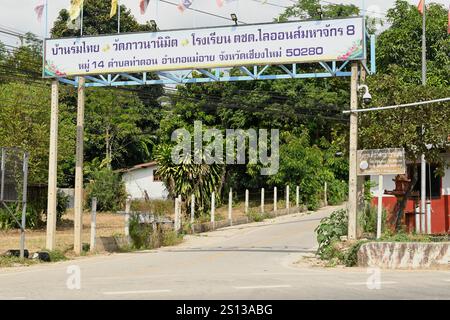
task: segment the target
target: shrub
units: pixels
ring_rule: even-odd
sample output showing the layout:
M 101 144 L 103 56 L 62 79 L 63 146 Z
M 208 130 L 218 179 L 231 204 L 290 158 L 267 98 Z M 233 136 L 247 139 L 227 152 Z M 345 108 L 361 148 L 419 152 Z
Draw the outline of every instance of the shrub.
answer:
M 256 222 L 260 222 L 268 218 L 268 214 L 259 212 L 254 209 L 249 209 L 247 216 L 250 222 L 251 221 Z
M 123 207 L 127 196 L 124 183 L 118 174 L 107 168 L 95 170 L 91 173 L 92 179 L 86 187 L 86 207 L 89 208 L 93 197 L 97 197 L 97 209 L 100 211 L 116 211 Z
M 131 215 L 129 222 L 129 227 L 130 237 L 132 241 L 134 247 L 137 249 L 149 248 L 150 242 L 150 237 L 153 231 L 151 224 L 144 224 L 140 223 L 139 215 Z
M 174 202 L 171 200 L 153 199 L 148 201 L 142 200 L 133 200 L 131 204 L 131 210 L 134 211 L 147 212 L 156 215 L 163 216 L 172 215 L 174 208 Z
M 364 233 L 368 233 L 375 234 L 377 230 L 377 217 L 378 213 L 377 211 L 377 207 L 369 204 L 370 205 L 367 205 L 364 211 L 359 214 L 359 224 L 362 229 Z M 382 230 L 384 230 L 384 226 L 386 219 L 387 212 L 384 208 L 382 211 Z
M 182 241 L 182 237 L 178 235 L 175 231 L 171 230 L 166 230 L 160 226 L 153 230 L 152 224 L 140 223 L 139 215 L 132 215 L 130 219 L 129 225 L 130 231 L 130 237 L 132 241 L 132 248 L 137 249 L 150 249 L 157 248 L 163 246 L 169 246 L 178 244 Z
M 340 204 L 346 200 L 348 191 L 348 186 L 347 182 L 341 180 L 333 179 L 329 184 L 328 182 L 327 196 L 328 204 L 332 205 L 336 205 Z
M 58 190 L 57 195 L 57 209 L 56 207 L 57 215 L 57 222 L 60 222 L 62 218 L 62 217 L 66 212 L 70 199 L 70 197 L 64 193 L 62 191 Z
M 332 250 L 332 246 L 333 242 L 340 240 L 340 237 L 346 235 L 348 230 L 348 215 L 347 210 L 341 209 L 335 211 L 328 217 L 323 218 L 320 222 L 319 226 L 314 230 L 317 234 L 317 240 L 319 245 L 317 253 L 322 259 L 328 259 Z

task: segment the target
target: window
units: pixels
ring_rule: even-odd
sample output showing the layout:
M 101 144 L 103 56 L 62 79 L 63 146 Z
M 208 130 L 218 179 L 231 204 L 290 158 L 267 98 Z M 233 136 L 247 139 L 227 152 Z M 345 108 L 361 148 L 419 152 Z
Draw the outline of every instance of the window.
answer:
M 441 176 L 436 175 L 437 170 L 437 166 L 432 164 L 431 165 L 427 163 L 426 169 L 426 197 L 429 198 L 430 196 L 430 190 L 431 192 L 431 198 L 439 198 L 441 195 L 441 183 L 442 179 Z M 420 195 L 421 185 L 421 165 L 417 164 L 418 179 L 413 189 L 413 192 L 418 192 Z M 413 165 L 408 165 L 408 176 L 412 178 L 413 172 Z M 431 184 L 431 191 L 430 188 L 430 182 Z

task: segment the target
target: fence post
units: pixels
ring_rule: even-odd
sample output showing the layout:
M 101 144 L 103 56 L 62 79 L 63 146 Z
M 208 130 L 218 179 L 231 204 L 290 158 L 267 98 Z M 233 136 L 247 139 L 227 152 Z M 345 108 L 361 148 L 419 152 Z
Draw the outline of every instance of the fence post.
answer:
M 20 230 L 21 228 L 20 245 L 20 259 L 24 259 L 25 245 L 25 237 L 26 219 L 27 197 L 28 174 L 28 153 L 25 153 L 23 159 L 23 184 L 22 205 L 22 216 Z M 2 183 L 4 182 L 3 180 Z
M 91 225 L 90 244 L 90 251 L 93 252 L 95 251 L 96 241 L 96 220 L 97 202 L 97 198 L 93 196 L 92 201 L 91 220 Z
M 245 214 L 248 214 L 249 204 L 249 191 L 250 190 L 246 189 L 245 194 Z
M 299 208 L 300 195 L 299 192 L 299 186 L 297 186 L 296 189 L 296 207 Z
M 328 206 L 327 193 L 327 182 L 325 182 L 324 185 L 324 202 L 325 206 Z
M 181 195 L 179 195 L 175 200 L 175 231 L 178 232 L 181 228 Z
M 233 222 L 232 221 L 232 189 L 231 187 L 229 192 L 228 207 L 228 218 L 230 226 L 232 226 Z
M 263 215 L 264 211 L 264 202 L 265 190 L 263 187 L 261 190 L 261 212 Z
M 131 203 L 131 199 L 129 196 L 126 200 L 125 209 L 125 237 L 128 244 L 130 244 L 130 236 L 129 227 L 130 215 Z
M 289 203 L 289 185 L 287 185 L 286 188 L 286 205 L 287 213 L 289 213 L 290 204 Z
M 276 214 L 277 210 L 277 187 L 274 187 L 274 204 L 273 202 L 274 207 L 274 211 Z
M 211 220 L 212 228 L 215 229 L 215 192 L 213 192 L 211 198 Z
M 195 195 L 191 195 L 191 217 L 190 221 L 191 225 L 193 225 L 195 220 Z

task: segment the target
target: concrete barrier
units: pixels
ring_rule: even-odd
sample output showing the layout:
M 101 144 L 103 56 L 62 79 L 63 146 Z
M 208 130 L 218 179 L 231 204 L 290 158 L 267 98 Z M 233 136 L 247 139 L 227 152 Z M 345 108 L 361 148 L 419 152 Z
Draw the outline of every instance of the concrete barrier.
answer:
M 450 242 L 372 242 L 362 244 L 358 252 L 358 266 L 365 267 L 377 267 L 387 269 L 426 269 L 431 268 L 450 269 Z

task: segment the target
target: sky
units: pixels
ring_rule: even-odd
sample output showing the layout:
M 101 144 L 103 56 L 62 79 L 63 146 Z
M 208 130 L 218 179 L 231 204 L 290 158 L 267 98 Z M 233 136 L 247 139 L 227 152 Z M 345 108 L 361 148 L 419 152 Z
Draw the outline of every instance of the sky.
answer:
M 119 0 L 120 3 L 126 5 L 132 12 L 140 23 L 154 19 L 161 30 L 167 29 L 190 28 L 224 25 L 229 24 L 227 20 L 187 10 L 183 13 L 179 12 L 175 6 L 164 3 L 159 0 L 151 0 L 145 16 L 139 13 L 139 0 Z M 191 8 L 210 12 L 219 15 L 229 17 L 231 13 L 236 13 L 239 19 L 246 23 L 270 22 L 284 10 L 283 6 L 290 6 L 294 0 L 268 0 L 266 4 L 261 4 L 259 0 L 243 0 L 233 1 L 220 8 L 216 5 L 216 0 L 195 0 Z M 35 6 L 44 0 L 0 0 L 0 27 L 22 33 L 30 31 L 43 38 L 45 27 L 45 17 L 39 22 L 34 11 Z M 331 3 L 355 4 L 361 8 L 365 8 L 367 15 L 383 18 L 387 9 L 393 6 L 395 0 L 328 0 L 320 2 L 324 5 Z M 49 25 L 55 20 L 60 10 L 69 7 L 70 0 L 48 0 L 49 5 L 48 12 Z M 21 44 L 17 38 L 0 34 L 0 41 L 12 46 Z M 447 6 L 450 4 L 450 0 L 432 0 Z M 420 0 L 408 0 L 412 4 L 417 5 Z M 180 0 L 166 0 L 178 4 Z

